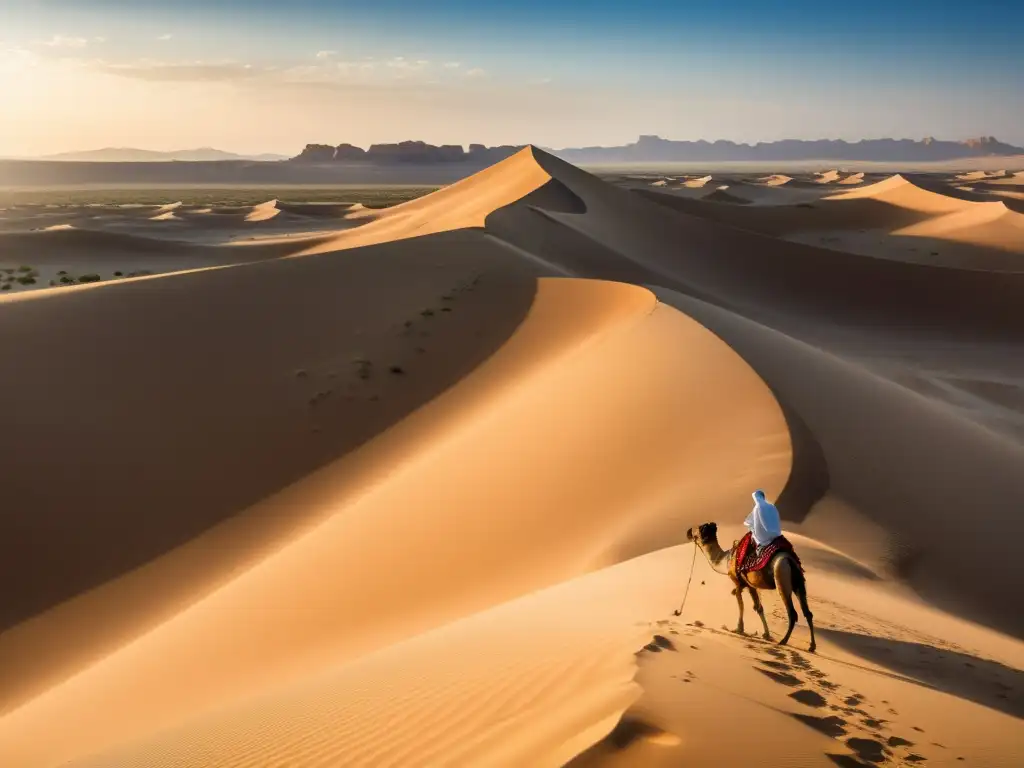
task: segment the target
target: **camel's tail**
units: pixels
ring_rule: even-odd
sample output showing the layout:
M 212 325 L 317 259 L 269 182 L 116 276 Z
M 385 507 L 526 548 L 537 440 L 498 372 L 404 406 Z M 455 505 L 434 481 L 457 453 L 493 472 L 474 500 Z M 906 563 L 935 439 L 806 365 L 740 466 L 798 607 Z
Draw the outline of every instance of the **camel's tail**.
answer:
M 795 558 L 789 558 L 793 567 L 792 569 L 793 589 L 796 594 L 806 596 L 806 577 L 801 563 Z

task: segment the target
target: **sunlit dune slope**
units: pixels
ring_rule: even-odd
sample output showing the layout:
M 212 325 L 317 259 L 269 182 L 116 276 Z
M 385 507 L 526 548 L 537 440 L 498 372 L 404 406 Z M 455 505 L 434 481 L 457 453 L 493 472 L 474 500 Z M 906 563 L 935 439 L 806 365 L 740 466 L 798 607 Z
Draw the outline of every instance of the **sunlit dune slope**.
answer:
M 328 467 L 247 513 L 257 519 L 302 508 L 307 532 L 298 538 L 279 538 L 233 578 L 202 598 L 213 585 L 192 577 L 195 603 L 164 619 L 165 623 L 67 680 L 32 700 L 0 722 L 0 741 L 19 733 L 20 754 L 68 757 L 121 741 L 129 733 L 148 733 L 217 703 L 259 693 L 319 664 L 330 663 L 625 556 L 676 539 L 687 506 L 721 514 L 743 502 L 751 483 L 779 491 L 789 471 L 788 434 L 773 397 L 746 365 L 715 337 L 676 311 L 658 306 L 645 290 L 616 284 L 544 282 L 525 321 L 496 355 L 446 395 L 342 463 Z M 80 726 L 49 745 L 31 728 L 73 714 Z M 174 569 L 173 558 L 203 557 L 200 543 L 168 556 L 165 569 Z M 54 627 L 68 632 L 72 611 L 52 620 Z M 124 584 L 147 584 L 152 574 L 126 575 Z M 142 703 L 134 695 L 142 683 L 155 694 Z M 46 616 L 27 637 L 46 637 Z M 18 635 L 7 642 L 8 652 L 19 652 Z M 85 698 L 93 702 L 83 718 Z

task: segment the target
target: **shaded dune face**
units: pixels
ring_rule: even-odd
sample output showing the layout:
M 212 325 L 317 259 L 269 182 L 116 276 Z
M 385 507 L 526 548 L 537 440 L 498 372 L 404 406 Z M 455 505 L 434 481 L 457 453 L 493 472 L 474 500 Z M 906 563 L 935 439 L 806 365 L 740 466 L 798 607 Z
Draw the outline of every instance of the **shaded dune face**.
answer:
M 8 627 L 72 595 L 137 566 L 359 445 L 444 390 L 496 350 L 528 312 L 536 284 L 527 272 L 504 269 L 488 281 L 489 259 L 460 257 L 458 233 L 422 245 L 422 255 L 392 254 L 391 268 L 402 270 L 408 281 L 390 290 L 390 277 L 373 265 L 383 255 L 372 250 L 342 262 L 322 258 L 257 264 L 237 270 L 193 273 L 10 304 L 0 336 L 4 356 L 20 360 L 22 375 L 3 379 L 3 399 L 23 404 L 7 421 L 2 438 L 12 458 L 6 469 L 9 514 L 17 517 L 1 545 L 4 578 L 31 573 L 24 588 L 3 601 L 3 626 Z M 390 392 L 377 404 L 370 389 L 389 386 L 389 365 L 421 366 L 415 387 Z M 440 323 L 445 296 L 479 278 L 473 291 L 460 294 L 461 323 Z M 331 410 L 331 423 L 314 436 L 310 399 L 329 390 L 322 407 Z M 377 367 L 371 383 L 357 393 L 361 355 Z M 386 290 L 391 301 L 381 307 L 372 296 Z M 94 536 L 94 546 L 80 547 L 81 538 Z M 402 337 L 407 321 L 416 329 Z
M 674 755 L 709 764 L 699 739 L 740 712 L 764 734 L 769 759 L 822 760 L 822 747 L 786 706 L 841 707 L 829 675 L 851 687 L 891 650 L 884 640 L 864 643 L 870 629 L 923 633 L 867 616 L 865 582 L 899 582 L 950 615 L 907 600 L 908 624 L 936 616 L 974 639 L 986 633 L 958 616 L 1024 638 L 1022 617 L 1011 611 L 1024 526 L 1007 501 L 1024 497 L 1022 442 L 980 422 L 966 406 L 911 389 L 913 376 L 972 376 L 977 408 L 992 408 L 996 383 L 1006 413 L 1024 374 L 1011 363 L 1024 349 L 1024 274 L 867 256 L 781 239 L 807 224 L 849 231 L 866 218 L 891 231 L 981 210 L 898 177 L 872 185 L 834 171 L 804 183 L 837 198 L 812 209 L 740 204 L 741 186 L 708 201 L 615 186 L 530 147 L 502 163 L 423 198 L 381 211 L 312 211 L 274 201 L 222 215 L 269 223 L 290 216 L 359 217 L 360 224 L 258 262 L 0 300 L 0 354 L 18 362 L 18 375 L 0 379 L 3 416 L 5 536 L 0 537 L 0 579 L 20 586 L 0 603 L 0 743 L 19 765 L 257 765 L 280 758 L 297 764 L 559 765 L 609 735 L 580 765 L 614 764 L 619 750 L 649 765 Z M 719 520 L 723 545 L 736 536 L 757 486 L 776 500 L 810 566 L 813 605 L 825 621 L 822 657 L 847 652 L 826 672 L 767 649 L 710 628 L 736 621 L 726 584 L 698 557 L 691 618 L 671 623 L 691 553 L 674 547 L 692 525 Z M 661 700 L 691 706 L 700 675 L 711 675 L 686 737 L 622 713 L 660 684 L 640 649 L 679 661 Z M 889 756 L 911 740 L 859 733 L 835 715 L 829 727 L 866 755 Z M 967 684 L 967 699 L 999 713 L 1015 712 L 984 684 Z M 912 685 L 915 644 L 899 641 L 900 685 Z M 840 521 L 840 508 L 872 535 L 855 542 Z M 761 186 L 800 189 L 800 181 L 769 176 Z M 791 699 L 771 699 L 779 684 L 797 688 Z M 991 663 L 983 671 L 1004 675 L 1013 667 Z M 65 723 L 60 741 L 48 737 L 54 722 Z M 947 693 L 940 674 L 920 676 Z

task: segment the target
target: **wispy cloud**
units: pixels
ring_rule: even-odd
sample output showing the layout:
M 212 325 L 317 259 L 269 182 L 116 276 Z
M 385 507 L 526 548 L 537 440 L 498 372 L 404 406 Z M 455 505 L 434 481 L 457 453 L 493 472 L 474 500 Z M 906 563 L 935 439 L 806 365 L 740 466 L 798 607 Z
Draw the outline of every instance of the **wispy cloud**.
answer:
M 114 63 L 102 61 L 84 62 L 86 66 L 109 74 L 153 82 L 221 82 L 248 79 L 259 76 L 264 71 L 250 65 L 233 62 L 185 62 L 173 63 L 145 60 L 131 63 Z
M 431 62 L 428 60 L 412 60 L 399 56 L 386 61 L 385 64 L 388 68 L 406 71 L 415 71 L 422 70 L 429 66 Z
M 453 61 L 445 62 L 442 66 L 446 69 L 458 69 L 462 66 L 461 62 Z
M 172 39 L 173 39 L 173 34 L 167 33 L 162 35 L 161 35 L 156 38 L 159 41 L 168 41 Z
M 59 35 L 55 35 L 48 40 L 43 42 L 42 45 L 53 48 L 63 48 L 80 49 L 85 47 L 89 44 L 89 40 L 83 37 Z
M 178 60 L 158 58 L 119 61 L 105 58 L 63 58 L 64 63 L 106 74 L 153 82 L 206 82 L 257 81 L 273 84 L 358 86 L 375 84 L 383 86 L 389 81 L 401 80 L 426 84 L 447 81 L 454 84 L 467 78 L 485 77 L 485 71 L 479 68 L 465 69 L 448 64 L 436 66 L 428 59 L 414 59 L 398 56 L 386 59 L 341 60 L 334 51 L 320 51 L 310 60 L 269 64 L 239 62 L 235 60 Z M 452 75 L 443 77 L 444 71 Z

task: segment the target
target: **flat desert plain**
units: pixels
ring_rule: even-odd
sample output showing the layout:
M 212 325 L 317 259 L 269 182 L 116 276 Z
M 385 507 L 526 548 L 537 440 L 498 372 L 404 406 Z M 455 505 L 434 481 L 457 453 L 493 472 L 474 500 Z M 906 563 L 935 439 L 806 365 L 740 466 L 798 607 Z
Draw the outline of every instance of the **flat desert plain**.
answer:
M 1016 170 L 874 176 L 837 169 L 799 175 L 592 175 L 532 147 L 456 184 L 385 209 L 349 202 L 7 204 L 0 212 L 0 355 L 0 448 L 0 766 L 144 768 L 391 766 L 1020 766 L 1024 752 L 1024 566 L 1024 175 Z M 786 613 L 777 594 L 764 595 L 773 641 L 764 640 L 748 599 L 743 635 L 731 586 L 686 539 L 687 529 L 713 520 L 726 547 L 739 537 L 756 488 L 778 503 L 786 533 L 802 558 L 818 641 L 812 654 L 804 615 L 785 647 Z

